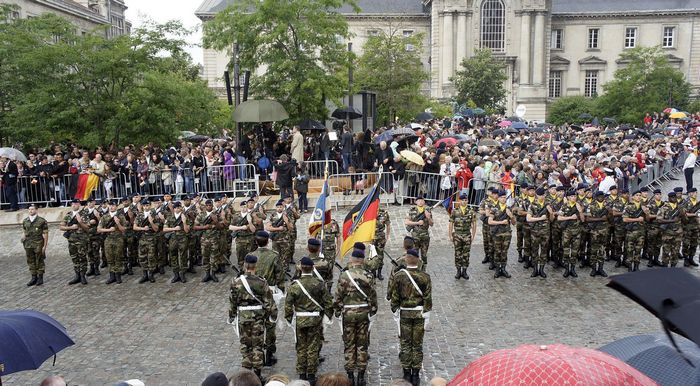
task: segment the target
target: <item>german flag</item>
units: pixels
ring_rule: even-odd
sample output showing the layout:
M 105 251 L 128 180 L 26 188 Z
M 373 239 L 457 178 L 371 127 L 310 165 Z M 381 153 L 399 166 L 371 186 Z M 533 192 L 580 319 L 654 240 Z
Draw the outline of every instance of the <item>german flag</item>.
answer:
M 374 239 L 376 228 L 376 221 L 380 203 L 379 196 L 379 188 L 380 178 L 366 197 L 354 207 L 353 207 L 345 218 L 343 225 L 343 241 L 341 248 L 340 258 L 343 258 L 347 252 L 351 250 L 355 242 L 369 242 Z
M 99 178 L 97 175 L 90 173 L 79 174 L 77 189 L 74 198 L 83 201 L 87 200 L 95 189 L 96 189 L 99 183 Z

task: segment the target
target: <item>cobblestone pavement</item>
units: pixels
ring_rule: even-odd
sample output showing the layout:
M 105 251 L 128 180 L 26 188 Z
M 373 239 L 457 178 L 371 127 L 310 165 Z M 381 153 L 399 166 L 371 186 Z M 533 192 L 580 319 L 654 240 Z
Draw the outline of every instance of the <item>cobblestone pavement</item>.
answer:
M 121 285 L 104 285 L 105 275 L 89 280 L 89 286 L 68 286 L 72 272 L 66 241 L 56 227 L 51 226 L 45 286 L 27 288 L 28 275 L 18 227 L 0 229 L 0 303 L 3 309 L 35 309 L 49 314 L 65 325 L 76 344 L 60 353 L 54 367 L 49 359 L 40 369 L 7 376 L 2 380 L 9 385 L 34 385 L 49 374 L 61 374 L 73 385 L 115 384 L 119 379 L 140 378 L 148 385 L 198 385 L 208 373 L 219 371 L 231 373 L 239 368 L 240 359 L 237 340 L 231 327 L 226 324 L 229 274 L 219 283 L 201 283 L 197 280 L 174 284 L 169 284 L 170 274 L 158 276 L 156 284 L 137 284 L 138 271 Z M 447 215 L 443 209 L 435 209 L 436 226 L 432 228 L 428 272 L 432 275 L 434 310 L 424 344 L 424 383 L 433 376 L 452 377 L 471 361 L 491 351 L 527 343 L 544 344 L 556 342 L 594 348 L 629 335 L 662 331 L 660 323 L 641 307 L 606 286 L 607 279 L 589 277 L 587 270 L 577 279 L 563 279 L 560 271 L 548 269 L 549 279 L 532 279 L 517 261 L 513 245 L 509 253 L 509 271 L 514 278 L 494 280 L 485 265 L 480 264 L 483 254 L 480 231 L 473 245 L 469 281 L 453 279 L 453 248 L 447 240 Z M 396 327 L 385 299 L 386 281 L 379 282 L 380 313 L 372 333 L 370 350 L 369 385 L 384 385 L 401 376 Z M 343 371 L 341 334 L 337 322 L 330 326 L 322 353 L 326 358 L 319 371 Z M 291 331 L 287 328 L 278 333 L 278 365 L 262 374 L 283 373 L 294 376 L 295 353 Z M 396 257 L 405 232 L 401 221 L 410 207 L 391 207 L 390 213 L 394 227 L 387 249 Z M 295 257 L 302 257 L 305 240 L 299 239 Z M 298 223 L 301 229 L 309 222 L 306 214 Z M 341 220 L 346 212 L 334 212 L 334 217 Z M 624 272 L 607 266 L 610 274 Z

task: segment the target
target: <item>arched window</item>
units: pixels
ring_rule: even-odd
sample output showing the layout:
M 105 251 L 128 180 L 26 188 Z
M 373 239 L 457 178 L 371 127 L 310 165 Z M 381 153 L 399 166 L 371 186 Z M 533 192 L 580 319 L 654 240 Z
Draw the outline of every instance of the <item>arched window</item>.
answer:
M 484 0 L 482 4 L 481 13 L 481 48 L 488 48 L 495 52 L 504 52 L 505 48 L 505 7 L 502 0 Z

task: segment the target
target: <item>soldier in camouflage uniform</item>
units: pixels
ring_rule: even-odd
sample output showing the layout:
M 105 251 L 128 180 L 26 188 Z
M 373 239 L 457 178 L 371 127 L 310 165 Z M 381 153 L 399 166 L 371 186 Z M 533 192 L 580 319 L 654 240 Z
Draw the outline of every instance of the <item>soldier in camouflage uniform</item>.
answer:
M 308 257 L 314 262 L 312 273 L 320 280 L 324 281 L 330 294 L 332 285 L 333 275 L 334 261 L 328 260 L 325 256 L 321 257 L 320 254 L 320 241 L 317 239 L 310 238 L 307 242 Z M 297 263 L 295 273 L 293 277 L 295 280 L 300 278 L 302 272 L 300 263 Z
M 186 217 L 187 224 L 191 231 L 187 233 L 187 248 L 188 260 L 186 272 L 191 273 L 196 273 L 194 267 L 198 260 L 197 256 L 199 252 L 197 250 L 197 245 L 199 238 L 199 233 L 194 231 L 194 223 L 197 216 L 197 212 L 198 200 L 194 202 L 192 200 L 193 196 L 185 196 L 183 200 L 183 213 Z
M 226 260 L 230 260 L 232 240 L 231 232 L 228 230 L 231 223 L 232 215 L 230 206 L 227 202 L 228 198 L 223 195 L 219 195 L 214 202 L 214 208 L 218 222 L 216 229 L 218 247 L 215 256 L 215 263 L 213 269 L 215 273 L 226 273 Z
M 389 213 L 380 206 L 377 214 L 375 235 L 372 243 L 375 247 L 377 252 L 376 256 L 370 257 L 367 262 L 367 267 L 374 275 L 378 280 L 383 280 L 382 271 L 384 263 L 384 252 L 387 240 L 390 236 L 391 229 Z
M 652 267 L 656 265 L 660 265 L 661 241 L 661 229 L 660 224 L 656 220 L 665 203 L 662 199 L 662 193 L 660 189 L 653 190 L 653 195 L 647 203 L 649 210 L 649 214 L 647 218 L 646 241 L 648 262 L 647 267 Z
M 319 362 L 319 357 L 323 341 L 322 336 L 319 332 L 325 319 L 329 321 L 333 316 L 333 308 L 332 299 L 324 282 L 316 277 L 313 272 L 313 261 L 305 256 L 301 261 L 301 275 L 299 279 L 292 282 L 288 290 L 285 302 L 285 320 L 293 326 L 295 332 L 295 336 L 297 357 L 296 370 L 302 380 L 307 380 L 314 385 Z
M 21 241 L 25 250 L 29 270 L 31 275 L 31 279 L 26 286 L 43 285 L 43 277 L 45 270 L 45 254 L 48 241 L 48 222 L 37 214 L 37 208 L 35 204 L 30 204 L 28 208 L 28 217 L 24 219 L 22 224 L 23 234 Z
M 121 201 L 122 211 L 125 221 L 126 219 L 123 249 L 123 260 L 122 275 L 133 275 L 133 266 L 137 264 L 138 256 L 138 238 L 136 234 L 133 230 L 133 224 L 138 211 L 137 207 L 132 205 L 130 197 L 123 197 Z
M 625 226 L 626 243 L 625 247 L 625 251 L 628 259 L 631 264 L 629 268 L 630 271 L 638 271 L 642 252 L 642 248 L 644 244 L 644 225 L 647 209 L 642 201 L 642 196 L 641 192 L 637 191 L 633 193 L 632 200 L 626 206 L 624 210 L 622 219 Z
M 681 220 L 685 215 L 682 205 L 678 204 L 676 192 L 668 193 L 668 200 L 659 212 L 656 222 L 660 224 L 661 230 L 663 250 L 662 267 L 676 267 L 680 250 L 680 245 L 682 238 Z
M 88 233 L 89 237 L 88 252 L 89 269 L 86 274 L 86 276 L 99 276 L 100 274 L 99 268 L 100 262 L 100 250 L 101 236 L 97 232 L 97 225 L 99 222 L 100 216 L 100 212 L 96 205 L 96 201 L 94 197 L 91 197 L 88 201 L 87 205 L 83 210 L 89 219 L 89 223 L 90 225 Z
M 264 364 L 265 322 L 276 322 L 278 310 L 266 280 L 256 274 L 257 257 L 248 255 L 245 259 L 245 273 L 232 280 L 230 294 L 229 322 L 235 325 L 234 327 L 240 338 L 240 351 L 242 358 L 241 367 L 254 371 L 261 380 L 261 370 Z
M 364 268 L 364 254 L 357 252 L 353 252 L 350 259 L 351 268 L 342 272 L 338 281 L 334 304 L 336 318 L 340 318 L 344 345 L 345 369 L 350 380 L 355 386 L 366 386 L 365 374 L 368 360 L 368 351 L 371 320 L 377 312 L 377 297 L 374 285 L 374 276 Z M 357 377 L 355 380 L 355 371 L 357 371 Z
M 559 223 L 553 215 L 550 222 L 550 234 L 549 253 L 550 259 L 554 264 L 554 268 L 561 266 L 563 266 L 562 255 L 562 230 Z M 552 212 L 558 212 L 564 204 L 564 196 L 567 189 L 563 186 L 556 186 L 554 195 L 549 197 L 548 205 Z
M 425 328 L 428 322 L 432 305 L 431 277 L 417 268 L 418 258 L 418 252 L 414 249 L 410 249 L 405 256 L 406 266 L 395 275 L 393 287 L 390 294 L 391 309 L 399 325 L 400 347 L 399 357 L 403 370 L 403 378 L 414 386 L 418 386 L 420 382 L 420 370 L 422 366 L 423 354 L 423 340 Z
M 329 224 L 325 224 L 323 229 L 322 246 L 322 251 L 325 258 L 330 261 L 335 261 L 337 256 L 337 251 L 341 250 L 341 244 L 340 229 L 338 224 L 335 219 L 331 219 L 331 221 Z
M 404 222 L 415 241 L 415 248 L 419 250 L 423 264 L 422 268 L 424 272 L 427 267 L 428 257 L 427 255 L 430 242 L 429 228 L 433 225 L 433 218 L 430 208 L 425 206 L 425 199 L 422 195 L 415 200 L 416 205 L 410 209 L 407 217 Z
M 104 243 L 105 236 L 98 234 L 99 246 L 99 253 L 101 261 L 99 268 L 107 268 L 108 264 L 107 264 L 105 248 Z M 100 201 L 99 213 L 100 219 L 109 212 L 109 200 L 104 199 Z M 99 220 L 98 223 L 99 225 Z
M 105 283 L 108 284 L 116 283 L 121 284 L 121 276 L 124 263 L 123 261 L 124 237 L 128 224 L 123 212 L 119 208 L 116 200 L 112 200 L 109 205 L 109 212 L 101 217 L 97 232 L 106 235 L 105 242 L 105 248 L 106 258 L 108 262 L 109 278 Z
M 489 269 L 494 269 L 495 265 L 493 261 L 493 254 L 494 252 L 490 233 L 490 229 L 487 222 L 490 208 L 497 203 L 497 190 L 490 186 L 488 189 L 487 197 L 480 203 L 478 212 L 482 223 L 482 236 L 484 244 L 484 259 L 482 260 L 482 264 L 490 263 Z
M 405 255 L 409 249 L 414 249 L 415 244 L 414 239 L 408 235 L 404 237 L 403 244 L 404 253 L 399 257 L 395 261 L 396 265 L 392 261 L 392 268 L 387 285 L 386 297 L 387 301 L 390 301 L 390 296 L 392 288 L 393 288 L 394 278 L 397 272 L 406 267 Z M 419 260 L 417 264 L 419 270 L 422 270 L 422 261 Z
M 257 275 L 266 280 L 276 302 L 282 298 L 285 287 L 285 268 L 280 259 L 279 254 L 268 247 L 269 239 L 269 233 L 265 231 L 257 231 L 255 235 L 255 242 L 258 248 L 250 254 L 257 258 Z M 266 359 L 265 366 L 273 366 L 277 361 L 274 355 L 276 351 L 276 323 L 269 320 L 277 320 L 277 314 L 275 313 L 274 317 L 265 321 L 265 347 Z
M 279 255 L 286 270 L 288 269 L 290 250 L 292 250 L 292 256 L 293 254 L 293 247 L 290 243 L 290 229 L 294 227 L 293 223 L 285 209 L 284 201 L 280 199 L 276 204 L 276 211 L 270 214 L 269 222 L 266 225 L 266 230 L 270 233 L 270 237 L 273 242 L 273 248 Z
M 71 211 L 66 213 L 60 226 L 60 230 L 65 232 L 64 236 L 68 238 L 69 253 L 74 267 L 75 277 L 67 284 L 71 285 L 79 283 L 88 284 L 85 275 L 87 268 L 87 256 L 89 240 L 89 220 L 85 212 L 81 211 L 80 201 L 75 199 L 71 201 Z
M 565 196 L 565 201 L 558 210 L 556 220 L 562 232 L 561 241 L 563 252 L 562 260 L 565 265 L 565 271 L 562 277 L 578 277 L 575 269 L 579 255 L 581 246 L 581 229 L 580 222 L 583 211 L 583 207 L 577 202 L 577 194 L 573 191 L 568 191 Z
M 253 251 L 254 235 L 256 228 L 254 223 L 255 219 L 255 215 L 252 211 L 255 204 L 253 198 L 241 203 L 241 209 L 239 213 L 234 214 L 231 220 L 231 224 L 228 229 L 236 234 L 236 254 L 239 267 L 242 267 L 243 260 L 245 256 Z
M 616 260 L 615 267 L 625 266 L 629 266 L 627 252 L 624 248 L 626 245 L 625 241 L 626 237 L 626 229 L 625 224 L 622 219 L 624 211 L 629 202 L 629 191 L 626 189 L 621 189 L 619 197 L 613 199 L 613 193 L 616 189 L 611 189 L 611 193 L 608 204 L 613 214 L 613 234 L 611 237 L 612 243 L 611 254 L 612 258 Z
M 501 189 L 498 193 L 498 204 L 491 207 L 487 221 L 490 228 L 490 235 L 494 250 L 494 254 L 493 261 L 496 268 L 494 279 L 502 276 L 506 278 L 510 278 L 510 274 L 506 271 L 507 259 L 507 254 L 512 238 L 511 224 L 515 224 L 515 218 L 511 211 L 507 206 L 507 192 Z
M 590 236 L 590 261 L 592 268 L 590 276 L 600 275 L 607 278 L 607 274 L 604 270 L 604 264 L 606 252 L 606 247 L 608 239 L 609 225 L 608 220 L 611 213 L 606 205 L 604 192 L 599 191 L 595 193 L 593 201 L 589 205 L 584 208 L 585 218 L 585 225 L 589 228 Z
M 685 215 L 683 239 L 682 254 L 685 267 L 694 266 L 699 266 L 694 260 L 698 245 L 698 239 L 700 236 L 700 226 L 698 222 L 698 211 L 700 211 L 700 203 L 697 199 L 697 188 L 692 188 L 687 192 L 688 196 L 684 203 L 684 209 Z
M 161 274 L 165 274 L 165 267 L 168 263 L 168 243 L 163 232 L 157 232 L 155 240 L 156 245 L 157 267 L 157 271 Z M 153 196 L 152 207 L 158 218 L 159 224 L 164 224 L 171 212 L 171 209 L 167 202 L 163 201 L 160 196 Z
M 529 261 L 530 241 L 530 230 L 526 218 L 529 205 L 534 199 L 534 186 L 526 185 L 521 186 L 521 194 L 515 200 L 512 210 L 516 218 L 516 248 L 518 252 L 518 262 L 521 263 L 525 261 Z
M 580 253 L 579 258 L 581 262 L 579 267 L 583 268 L 590 265 L 590 234 L 589 227 L 583 222 L 579 224 L 581 232 L 580 235 Z M 581 208 L 581 216 L 583 216 L 583 212 L 587 206 L 591 204 L 592 200 L 591 192 L 586 184 L 580 183 L 576 190 L 577 194 L 576 199 Z
M 173 277 L 170 283 L 175 283 L 179 281 L 183 283 L 187 283 L 186 275 L 188 260 L 187 248 L 188 246 L 188 234 L 190 230 L 186 217 L 182 211 L 182 207 L 180 202 L 176 202 L 172 205 L 173 209 L 172 214 L 167 218 L 163 230 L 168 241 L 170 262 L 170 265 L 173 271 Z
M 296 243 L 297 239 L 297 229 L 296 222 L 300 219 L 301 214 L 294 201 L 292 196 L 284 196 L 285 208 L 290 219 L 292 222 L 292 226 L 289 230 L 290 243 L 287 252 L 287 256 L 286 256 L 288 263 L 293 264 L 294 262 L 293 256 Z
M 160 221 L 154 210 L 152 210 L 151 203 L 145 199 L 141 201 L 141 207 L 142 211 L 136 216 L 133 227 L 134 232 L 138 234 L 139 258 L 139 264 L 142 270 L 142 276 L 139 280 L 140 284 L 148 281 L 155 282 L 155 270 L 157 267 L 156 244 L 156 235 L 159 231 Z
M 532 248 L 532 257 L 535 263 L 531 277 L 541 276 L 542 278 L 546 278 L 546 274 L 544 267 L 547 261 L 547 255 L 549 250 L 550 226 L 549 222 L 550 218 L 549 208 L 545 199 L 545 191 L 543 187 L 536 190 L 536 199 L 530 205 L 526 220 L 530 225 Z
M 469 277 L 467 270 L 469 264 L 471 244 L 476 232 L 477 213 L 468 205 L 468 194 L 462 193 L 460 196 L 460 200 L 452 211 L 449 218 L 448 237 L 454 246 L 456 272 L 455 279 L 466 278 L 468 281 Z
M 202 231 L 201 243 L 202 266 L 204 270 L 204 274 L 201 281 L 206 282 L 211 281 L 218 282 L 216 275 L 216 256 L 219 243 L 218 240 L 218 232 L 216 231 L 218 220 L 217 215 L 214 210 L 212 200 L 206 200 L 205 205 L 205 210 L 198 215 L 195 221 L 194 231 Z

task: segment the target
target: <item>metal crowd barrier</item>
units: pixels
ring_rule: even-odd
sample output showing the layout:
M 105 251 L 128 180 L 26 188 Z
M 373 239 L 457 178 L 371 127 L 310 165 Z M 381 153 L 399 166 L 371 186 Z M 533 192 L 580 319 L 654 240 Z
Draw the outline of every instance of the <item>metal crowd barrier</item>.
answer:
M 300 166 L 304 167 L 309 175 L 311 179 L 321 179 L 325 178 L 326 166 L 328 164 L 328 175 L 338 174 L 340 172 L 338 163 L 334 160 L 313 160 L 311 161 L 304 161 Z
M 379 179 L 381 173 L 380 190 L 380 203 L 387 204 L 395 202 L 397 198 L 395 194 L 395 182 L 393 174 L 388 172 L 366 172 L 362 173 L 352 173 L 334 174 L 329 176 L 329 187 L 332 193 L 329 198 L 331 204 L 337 208 L 346 205 L 355 205 L 369 193 L 373 186 Z

